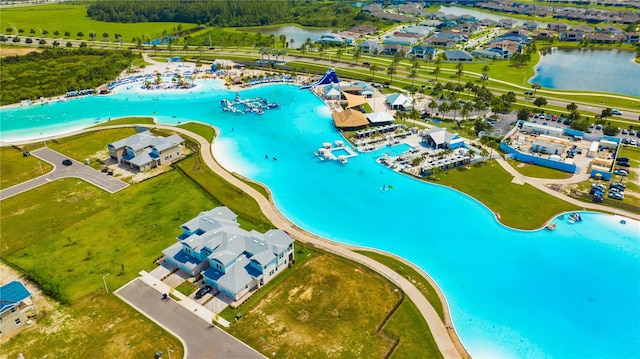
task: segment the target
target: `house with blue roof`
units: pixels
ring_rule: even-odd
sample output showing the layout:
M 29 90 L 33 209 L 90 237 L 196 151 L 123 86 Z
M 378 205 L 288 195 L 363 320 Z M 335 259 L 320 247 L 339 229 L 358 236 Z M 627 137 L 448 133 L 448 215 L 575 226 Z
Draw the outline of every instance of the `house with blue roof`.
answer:
M 13 281 L 0 287 L 0 339 L 11 333 L 23 327 L 28 322 L 32 312 L 35 312 L 35 307 L 31 299 L 32 294 L 21 281 Z
M 242 299 L 246 294 L 263 286 L 294 262 L 294 240 L 283 231 L 278 229 L 272 230 L 262 233 L 242 229 L 237 222 L 237 217 L 228 207 L 217 207 L 211 210 L 202 212 L 181 226 L 182 233 L 178 237 L 178 242 L 163 251 L 166 260 L 192 276 L 202 274 L 205 283 L 237 301 Z
M 438 51 L 433 47 L 431 46 L 419 45 L 418 46 L 414 46 L 409 53 L 410 56 L 415 56 L 416 58 L 427 59 L 433 59 Z
M 184 141 L 179 135 L 175 134 L 168 137 L 158 136 L 153 136 L 149 130 L 144 129 L 143 131 L 121 140 L 112 143 L 107 146 L 111 158 L 117 162 L 125 165 L 137 171 L 144 171 L 168 163 L 178 160 L 184 156 Z

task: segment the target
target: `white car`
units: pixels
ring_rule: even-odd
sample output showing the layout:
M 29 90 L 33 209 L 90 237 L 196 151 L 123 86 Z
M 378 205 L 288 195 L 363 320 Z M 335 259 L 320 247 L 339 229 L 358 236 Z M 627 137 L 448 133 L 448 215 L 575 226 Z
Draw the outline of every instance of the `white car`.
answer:
M 621 111 L 616 109 L 612 109 L 612 114 L 617 115 L 622 115 Z

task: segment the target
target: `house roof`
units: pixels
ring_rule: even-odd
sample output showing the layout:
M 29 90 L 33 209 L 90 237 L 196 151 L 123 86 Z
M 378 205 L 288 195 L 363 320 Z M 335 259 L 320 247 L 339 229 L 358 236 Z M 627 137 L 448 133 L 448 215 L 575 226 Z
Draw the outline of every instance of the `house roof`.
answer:
M 114 142 L 108 145 L 111 147 L 118 149 L 125 147 L 129 147 L 136 152 L 149 147 L 155 148 L 161 152 L 168 148 L 176 146 L 184 141 L 179 135 L 175 134 L 168 137 L 157 136 L 153 136 L 150 131 L 144 129 L 144 131 Z
M 393 116 L 387 112 L 383 111 L 379 112 L 377 112 L 371 113 L 366 115 L 367 119 L 372 123 L 382 123 L 391 122 L 395 120 Z
M 0 313 L 4 313 L 6 311 L 16 307 L 19 303 L 28 298 L 32 295 L 30 291 L 19 281 L 13 281 L 0 287 Z
M 451 133 L 444 129 L 436 127 L 432 127 L 432 128 L 424 132 L 424 136 L 425 135 L 429 136 L 436 145 L 440 145 L 446 143 L 450 144 L 453 142 L 457 142 L 459 141 L 454 141 L 460 137 L 457 133 Z
M 362 112 L 351 109 L 346 110 L 341 112 L 334 111 L 332 114 L 335 126 L 339 128 L 352 128 L 365 126 L 369 123 L 366 118 Z
M 392 106 L 401 106 L 411 102 L 411 100 L 406 96 L 400 93 L 395 93 L 388 96 L 387 97 L 387 102 Z
M 472 60 L 473 56 L 469 53 L 467 51 L 461 50 L 445 50 L 444 53 L 446 58 L 450 60 L 453 59 L 459 59 Z

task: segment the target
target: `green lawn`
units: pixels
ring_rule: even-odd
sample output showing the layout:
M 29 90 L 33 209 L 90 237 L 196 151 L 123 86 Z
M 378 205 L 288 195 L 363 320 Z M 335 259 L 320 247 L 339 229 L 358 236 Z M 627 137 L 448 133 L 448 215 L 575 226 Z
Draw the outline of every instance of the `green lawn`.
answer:
M 573 174 L 567 172 L 561 171 L 546 167 L 529 164 L 515 160 L 506 160 L 512 167 L 525 176 L 537 178 L 554 179 L 563 179 L 570 178 Z
M 303 358 L 338 357 L 381 358 L 388 352 L 392 343 L 375 333 L 378 326 L 400 298 L 400 294 L 390 282 L 376 273 L 350 261 L 323 252 L 314 252 L 304 263 L 295 263 L 296 274 L 275 286 L 257 303 L 243 313 L 243 317 L 228 329 L 231 333 L 269 357 Z M 427 344 L 428 330 L 425 323 L 413 320 L 409 332 L 400 332 L 403 323 L 388 323 L 385 330 L 407 342 L 407 347 L 422 355 L 437 356 Z M 399 318 L 404 321 L 406 308 L 402 308 Z M 417 333 L 424 334 L 413 337 Z
M 155 124 L 153 117 L 127 117 L 123 118 L 105 121 L 92 127 L 104 127 L 117 125 L 132 124 L 146 124 L 151 125 Z
M 66 3 L 57 4 L 8 8 L 3 8 L 0 30 L 6 34 L 6 28 L 14 26 L 18 29 L 26 30 L 20 37 L 54 37 L 54 31 L 60 31 L 60 38 L 67 31 L 71 34 L 70 39 L 79 39 L 90 41 L 89 33 L 96 32 L 96 44 L 103 41 L 103 33 L 108 33 L 110 42 L 115 42 L 114 34 L 118 33 L 122 35 L 124 42 L 131 42 L 135 36 L 143 39 L 160 37 L 164 31 L 170 34 L 180 25 L 185 29 L 196 27 L 196 24 L 163 22 L 123 23 L 97 21 L 88 17 L 86 13 L 88 3 Z M 40 30 L 47 30 L 50 34 L 42 35 Z M 77 32 L 82 32 L 84 36 L 78 37 Z M 30 33 L 31 28 L 35 30 L 35 34 Z
M 412 282 L 418 288 L 433 307 L 443 322 L 445 321 L 442 303 L 436 291 L 430 283 L 421 274 L 411 267 L 401 261 L 389 256 L 375 252 L 365 251 L 355 251 L 357 252 L 371 258 L 393 270 L 401 276 L 406 278 Z
M 512 176 L 494 161 L 490 161 L 479 167 L 473 166 L 468 170 L 453 170 L 439 173 L 436 183 L 454 188 L 461 191 L 478 200 L 495 213 L 500 214 L 500 222 L 511 227 L 521 229 L 534 229 L 542 227 L 551 217 L 559 213 L 578 210 L 579 208 L 550 195 L 546 194 L 527 184 L 521 185 L 511 183 Z
M 400 337 L 400 343 L 390 358 L 395 359 L 399 359 L 403 358 L 410 359 L 416 358 L 418 352 L 420 358 L 442 358 L 442 355 L 438 349 L 434 339 L 430 331 L 424 329 L 429 327 L 416 306 L 409 298 L 405 298 L 405 300 L 384 328 L 385 331 Z
M 205 138 L 210 144 L 215 138 L 216 134 L 215 129 L 211 126 L 196 122 L 189 122 L 176 126 L 189 131 L 197 134 Z
M 102 168 L 101 160 L 109 157 L 107 146 L 108 144 L 135 134 L 135 130 L 132 126 L 131 128 L 120 128 L 84 133 L 60 139 L 50 141 L 46 142 L 49 147 L 72 158 L 84 163 L 85 159 L 90 159 L 90 165 L 94 168 Z
M 52 165 L 33 156 L 23 156 L 23 152 L 13 147 L 2 147 L 0 150 L 0 189 L 7 188 L 20 183 L 37 177 L 47 173 L 53 169 Z

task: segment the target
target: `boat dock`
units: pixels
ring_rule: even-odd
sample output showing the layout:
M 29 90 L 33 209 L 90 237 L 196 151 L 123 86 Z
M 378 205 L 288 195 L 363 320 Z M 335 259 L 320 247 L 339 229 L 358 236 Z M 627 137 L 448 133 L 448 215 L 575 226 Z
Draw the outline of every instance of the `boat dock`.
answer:
M 342 140 L 336 140 L 333 144 L 330 142 L 324 142 L 321 148 L 319 148 L 317 152 L 313 153 L 322 161 L 329 160 L 335 160 L 340 162 L 344 164 L 348 162 L 348 158 L 351 158 L 357 156 L 357 154 L 353 149 L 348 146 L 346 146 Z

